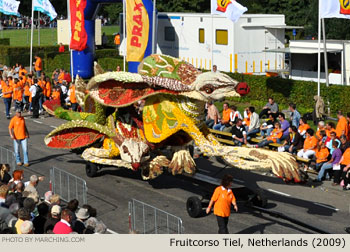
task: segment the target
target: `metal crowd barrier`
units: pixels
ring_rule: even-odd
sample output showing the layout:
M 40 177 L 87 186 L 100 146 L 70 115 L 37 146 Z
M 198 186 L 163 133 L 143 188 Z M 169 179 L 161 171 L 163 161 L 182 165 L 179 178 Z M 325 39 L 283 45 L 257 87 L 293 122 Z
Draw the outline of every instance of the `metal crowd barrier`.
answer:
M 79 205 L 87 204 L 87 188 L 86 181 L 74 175 L 63 170 L 59 169 L 53 166 L 50 170 L 50 182 L 51 190 L 56 194 L 60 195 L 61 199 L 67 202 L 73 199 L 77 199 L 79 201 Z
M 184 230 L 181 218 L 166 212 L 157 208 L 135 199 L 129 202 L 129 228 L 131 233 L 144 234 L 182 234 Z
M 10 174 L 12 175 L 13 172 L 16 168 L 16 162 L 15 155 L 14 151 L 12 151 L 3 147 L 0 146 L 0 164 L 9 164 L 10 166 Z

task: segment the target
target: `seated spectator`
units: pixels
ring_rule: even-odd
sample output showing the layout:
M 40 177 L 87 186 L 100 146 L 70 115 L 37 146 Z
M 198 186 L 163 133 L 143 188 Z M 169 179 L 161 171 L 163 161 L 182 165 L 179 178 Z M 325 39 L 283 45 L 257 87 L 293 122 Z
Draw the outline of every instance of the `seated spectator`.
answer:
M 333 165 L 335 165 L 339 164 L 342 157 L 342 153 L 341 152 L 338 148 L 337 142 L 333 142 L 334 151 L 333 152 L 332 157 L 329 161 L 324 163 L 321 167 L 317 177 L 318 178 L 314 180 L 314 182 L 318 182 L 322 181 L 324 177 L 325 171 L 333 168 Z M 327 173 L 328 177 L 330 176 Z
M 246 108 L 245 109 L 243 115 L 243 125 L 247 127 L 249 127 L 250 123 L 250 118 L 251 114 L 248 107 Z
M 290 125 L 288 121 L 285 118 L 285 114 L 283 113 L 279 113 L 278 119 L 279 119 L 281 125 L 281 129 L 280 130 L 283 134 L 282 133 L 282 137 L 277 140 L 277 143 L 281 143 L 284 140 L 288 138 L 289 134 L 289 129 Z
M 241 146 L 244 144 L 247 144 L 247 136 L 246 132 L 245 127 L 244 127 L 241 119 L 238 119 L 236 123 L 232 128 L 231 131 L 233 140 L 236 145 Z
M 85 234 L 91 234 L 95 233 L 95 229 L 97 225 L 98 221 L 95 217 L 91 217 L 87 219 L 85 223 L 86 225 L 86 229 L 84 233 Z
M 238 119 L 242 119 L 242 117 L 239 111 L 238 111 L 236 106 L 235 105 L 231 105 L 230 108 L 231 112 L 230 115 L 230 119 L 229 124 L 230 126 L 224 128 L 224 131 L 227 132 L 231 132 L 232 128 L 236 123 Z
M 90 205 L 86 204 L 85 204 L 81 207 L 84 208 L 88 209 L 89 216 L 92 217 L 96 217 L 97 215 L 97 210 Z
M 330 133 L 333 132 L 335 132 L 335 124 L 332 122 L 327 122 L 326 125 L 326 131 L 327 137 L 330 137 Z
M 306 137 L 304 143 L 303 149 L 300 150 L 297 154 L 298 156 L 303 158 L 306 159 L 310 159 L 311 156 L 315 155 L 315 153 L 317 146 L 317 142 L 318 142 L 315 136 L 314 137 L 314 133 L 313 129 L 309 128 L 306 132 Z
M 75 213 L 77 210 L 79 205 L 79 201 L 76 199 L 72 199 L 72 200 L 68 202 L 67 207 L 67 209 L 71 210 L 72 214 L 72 219 L 73 225 L 76 219 L 76 215 Z
M 299 124 L 298 131 L 301 136 L 305 139 L 306 137 L 306 130 L 310 128 L 311 127 L 307 124 L 307 120 L 305 118 L 301 118 L 299 122 Z
M 329 150 L 328 149 L 323 142 L 319 142 L 317 146 L 316 153 L 315 152 L 316 160 L 316 168 L 315 166 L 316 171 L 319 171 L 322 165 L 327 162 L 329 154 Z
M 6 198 L 8 194 L 9 188 L 7 185 L 1 185 L 0 188 L 0 205 L 1 207 L 5 206 L 6 208 L 5 204 Z
M 333 142 L 337 142 L 337 147 L 339 147 L 341 143 L 340 142 L 336 137 L 336 133 L 332 131 L 330 134 L 330 138 L 329 141 L 327 141 L 325 142 L 326 146 L 330 151 L 331 156 L 334 150 L 333 146 Z
M 99 221 L 96 225 L 95 230 L 95 234 L 106 234 L 107 230 L 107 228 L 105 224 L 101 221 Z
M 257 144 L 259 145 L 255 146 L 260 148 L 270 144 L 271 143 L 277 143 L 277 139 L 279 139 L 282 135 L 283 134 L 281 130 L 281 126 L 279 122 L 276 122 L 274 126 L 276 126 L 275 127 L 269 136 L 264 140 L 263 140 Z
M 321 130 L 319 133 L 319 137 L 316 136 L 317 140 L 318 138 L 319 143 L 325 143 L 325 145 L 326 145 L 328 137 L 327 138 L 326 132 L 325 130 Z
M 247 140 L 249 141 L 251 137 L 254 137 L 259 131 L 260 133 L 260 126 L 259 115 L 255 112 L 255 108 L 253 107 L 249 107 L 250 117 L 250 123 L 248 127 L 247 128 Z
M 324 121 L 319 121 L 318 124 L 318 126 L 316 134 L 316 137 L 320 142 L 321 138 L 322 140 L 321 131 L 326 131 L 326 129 Z
M 50 201 L 51 205 L 59 205 L 61 204 L 61 200 L 59 195 L 57 194 L 53 194 L 51 197 Z
M 340 161 L 341 167 L 340 171 L 335 173 L 334 176 L 334 180 L 339 173 L 341 173 L 341 177 L 344 181 L 343 189 L 346 190 L 350 190 L 350 173 L 349 175 L 350 167 L 350 150 L 348 147 L 344 153 Z M 334 181 L 335 184 L 339 184 L 341 182 L 336 181 Z M 340 181 L 340 179 L 338 180 Z
M 269 119 L 260 126 L 260 132 L 261 136 L 260 139 L 264 138 L 270 135 L 274 128 L 274 125 L 276 121 L 275 117 L 271 114 L 270 113 L 268 117 Z
M 341 147 L 339 147 L 343 154 L 350 146 L 350 144 L 347 140 L 347 137 L 344 135 L 343 134 L 340 138 L 341 145 L 339 146 Z
M 279 110 L 277 103 L 276 104 L 274 100 L 271 96 L 268 100 L 268 102 L 263 108 L 259 115 L 259 118 L 263 118 L 263 116 L 267 116 L 266 117 L 270 114 L 273 114 L 275 118 L 276 117 Z
M 303 142 L 302 138 L 299 133 L 296 127 L 297 126 L 292 126 L 290 127 L 289 128 L 289 135 L 284 143 L 283 142 L 284 151 L 294 154 L 296 154 L 299 149 L 303 148 Z
M 296 104 L 292 103 L 289 104 L 289 109 L 291 112 L 290 116 L 291 120 L 291 125 L 296 127 L 298 129 L 301 116 L 299 112 L 298 112 L 296 108 Z
M 30 220 L 32 221 L 35 217 L 35 214 L 33 213 L 36 207 L 36 204 L 33 198 L 30 198 L 28 197 L 24 199 L 23 203 L 23 207 L 28 210 L 31 216 Z
M 212 127 L 214 130 L 218 130 L 223 131 L 225 127 L 229 127 L 230 116 L 231 110 L 230 111 L 228 103 L 224 103 L 223 106 L 222 118 L 220 122 Z
M 206 124 L 208 128 L 213 128 L 213 126 L 218 124 L 218 123 L 221 118 L 220 114 L 217 108 L 213 102 L 214 101 L 210 101 L 208 102 L 207 113 L 206 120 Z
M 348 135 L 346 136 L 348 141 L 349 139 L 350 141 L 350 112 L 348 112 L 346 116 L 347 121 L 348 125 Z

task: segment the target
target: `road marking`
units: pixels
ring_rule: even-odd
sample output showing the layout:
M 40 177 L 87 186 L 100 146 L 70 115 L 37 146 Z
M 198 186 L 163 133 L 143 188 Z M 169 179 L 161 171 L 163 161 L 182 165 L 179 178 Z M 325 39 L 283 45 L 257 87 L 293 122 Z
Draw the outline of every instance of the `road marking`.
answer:
M 43 124 L 43 122 L 35 120 L 32 120 L 35 122 L 41 124 Z
M 273 192 L 277 194 L 283 195 L 288 197 L 292 196 L 291 195 L 281 192 L 273 190 L 274 189 L 268 189 L 268 191 Z
M 233 179 L 233 181 L 240 183 L 244 183 L 244 181 L 237 179 Z
M 50 127 L 55 129 L 57 127 L 55 126 L 50 125 Z
M 339 211 L 339 209 L 328 206 L 321 203 L 314 202 L 315 205 L 321 206 L 335 211 Z
M 107 231 L 110 233 L 114 234 L 118 234 L 118 233 L 107 228 Z

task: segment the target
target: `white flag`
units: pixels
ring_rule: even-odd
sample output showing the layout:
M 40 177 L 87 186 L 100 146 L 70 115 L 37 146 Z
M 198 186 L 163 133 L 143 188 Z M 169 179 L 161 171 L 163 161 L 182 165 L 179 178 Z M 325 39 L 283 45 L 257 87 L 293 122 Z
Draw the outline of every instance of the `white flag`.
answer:
M 350 0 L 319 0 L 320 16 L 320 18 L 341 18 L 350 19 Z
M 43 13 L 49 16 L 51 21 L 57 17 L 57 14 L 54 8 L 50 2 L 49 0 L 33 0 L 33 5 L 34 11 L 38 11 Z
M 235 22 L 243 15 L 243 13 L 247 11 L 248 9 L 235 1 L 236 0 L 211 0 L 211 14 L 216 14 L 220 15 L 225 16 L 232 21 Z
M 20 3 L 19 1 L 11 0 L 0 0 L 0 12 L 5 14 L 6 15 L 14 15 L 19 16 L 18 9 Z

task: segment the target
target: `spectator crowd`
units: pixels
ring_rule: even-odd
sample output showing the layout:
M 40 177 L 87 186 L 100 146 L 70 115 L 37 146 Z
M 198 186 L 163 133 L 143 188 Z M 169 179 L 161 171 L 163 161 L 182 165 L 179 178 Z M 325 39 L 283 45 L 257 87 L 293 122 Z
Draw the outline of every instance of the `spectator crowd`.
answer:
M 265 148 L 274 143 L 274 147 L 278 146 L 278 151 L 283 152 L 289 152 L 302 159 L 311 160 L 310 165 L 303 165 L 303 171 L 314 170 L 318 172 L 318 177 L 313 181 L 316 183 L 333 178 L 333 186 L 341 185 L 344 190 L 350 190 L 350 168 L 350 113 L 345 115 L 340 111 L 337 112 L 338 121 L 336 125 L 331 121 L 318 121 L 317 129 L 316 133 L 307 122 L 306 116 L 302 117 L 298 111 L 295 104 L 291 103 L 288 110 L 290 120 L 287 120 L 286 113 L 279 112 L 279 107 L 271 96 L 267 103 L 258 115 L 253 107 L 244 108 L 243 115 L 238 111 L 236 105 L 223 104 L 222 116 L 212 102 L 206 103 L 206 123 L 207 127 L 220 131 L 228 132 L 232 133 L 232 139 L 235 145 L 240 146 L 244 145 L 253 148 Z
M 95 234 L 101 234 L 106 233 L 107 229 L 104 223 L 96 219 L 97 211 L 89 205 L 82 205 L 80 208 L 78 200 L 74 199 L 69 201 L 67 205 L 63 205 L 59 195 L 51 193 L 53 191 L 47 191 L 41 199 L 37 189 L 37 184 L 45 178 L 34 175 L 30 176 L 30 181 L 24 182 L 23 170 L 15 170 L 11 176 L 9 173 L 10 167 L 6 164 L 1 164 L 0 180 L 0 234 Z

